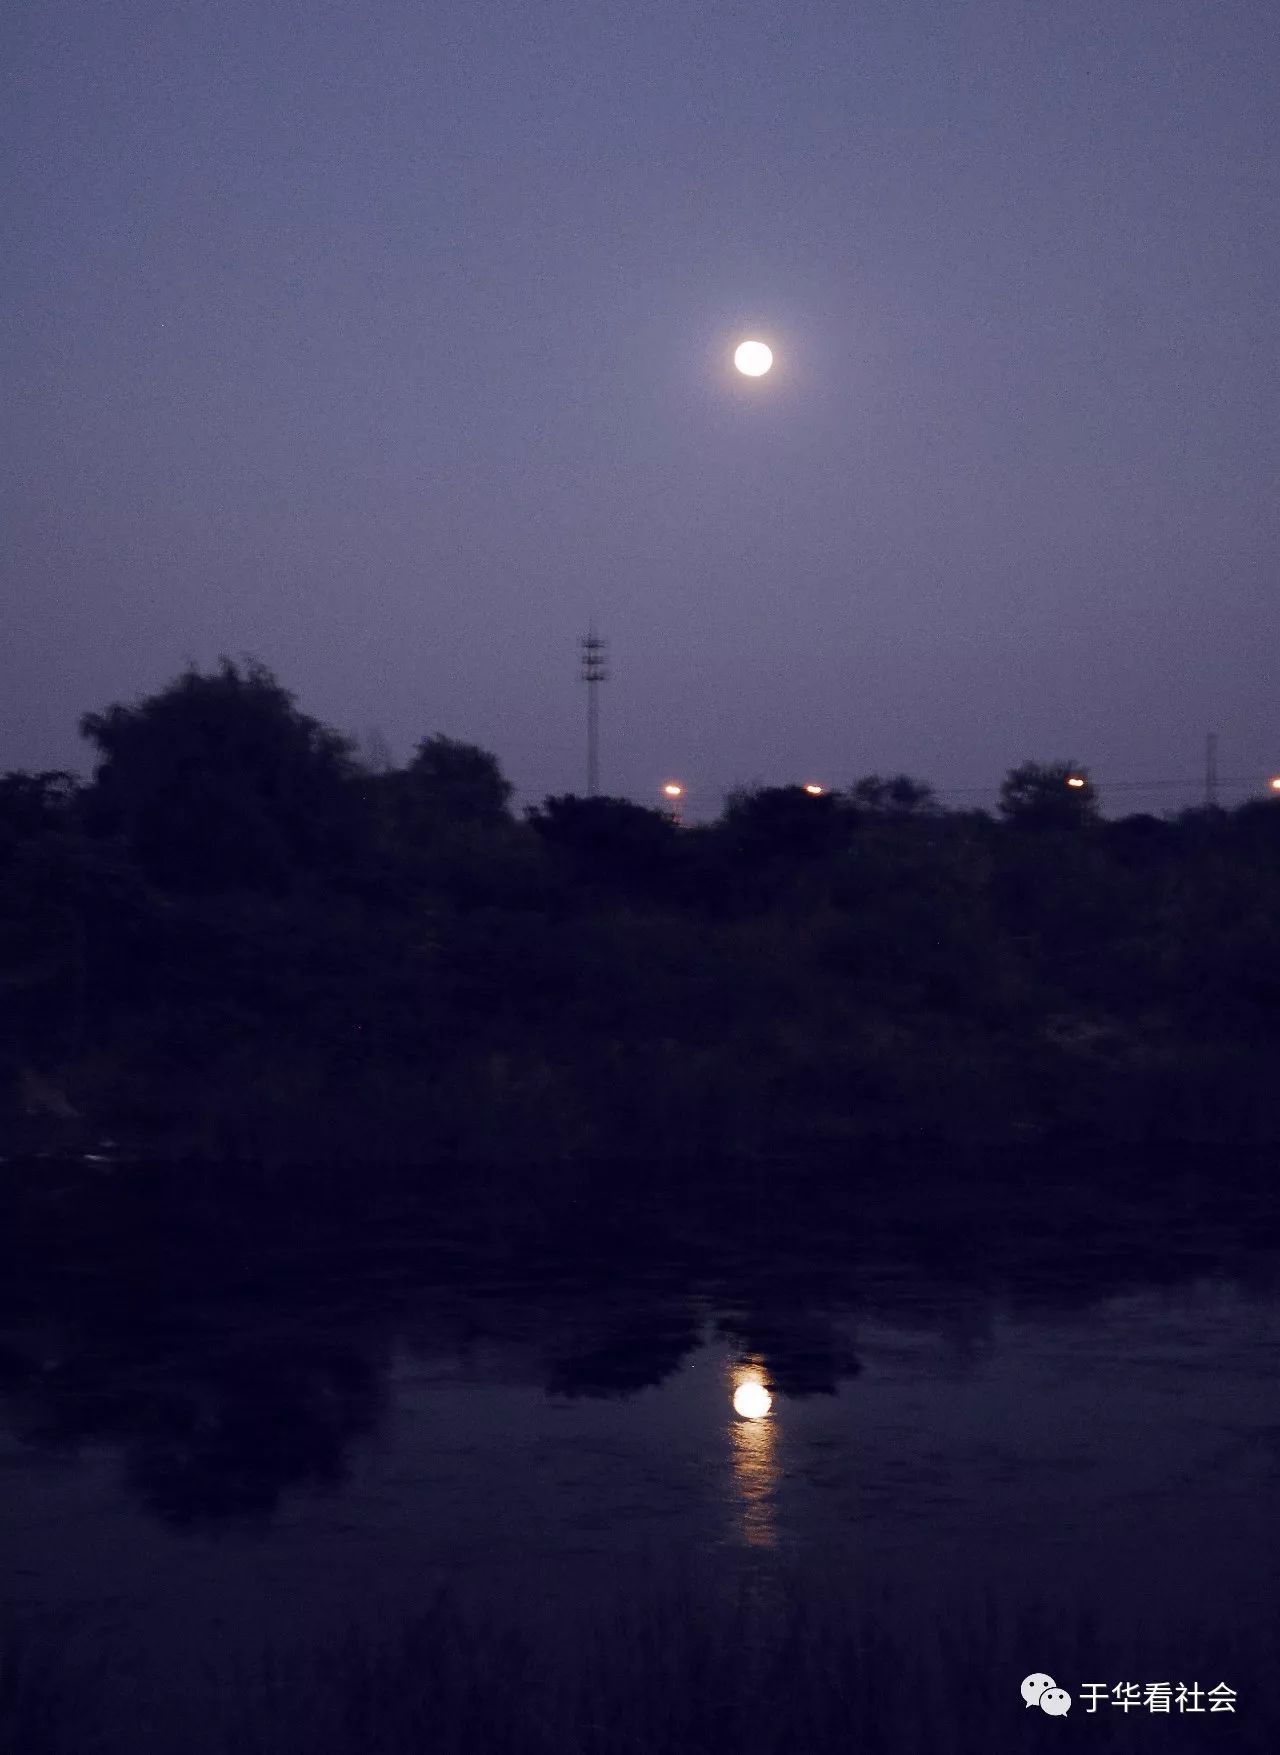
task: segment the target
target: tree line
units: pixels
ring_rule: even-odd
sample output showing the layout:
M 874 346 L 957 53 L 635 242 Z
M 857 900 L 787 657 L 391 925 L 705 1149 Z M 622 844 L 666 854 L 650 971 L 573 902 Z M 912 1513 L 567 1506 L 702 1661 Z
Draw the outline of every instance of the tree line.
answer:
M 1252 1091 L 1275 1040 L 1280 984 L 1280 801 L 1105 820 L 1087 773 L 1071 762 L 1026 762 L 1005 776 L 996 812 L 944 809 L 928 785 L 908 776 L 866 776 L 835 792 L 770 786 L 732 793 L 716 821 L 688 828 L 627 799 L 554 795 L 519 815 L 494 755 L 438 733 L 424 738 L 404 766 L 362 758 L 353 741 L 307 715 L 265 666 L 224 660 L 209 673 L 191 668 L 151 697 L 83 716 L 93 774 L 10 772 L 0 777 L 0 1060 L 15 1109 L 33 1069 L 59 1079 L 74 1106 L 123 1126 L 195 1128 L 221 1144 L 228 1116 L 248 1142 L 321 1113 L 410 1135 L 426 1150 L 606 1152 L 617 1142 L 731 1152 L 903 1133 L 946 1138 L 958 1131 L 1267 1134 L 1269 1110 Z

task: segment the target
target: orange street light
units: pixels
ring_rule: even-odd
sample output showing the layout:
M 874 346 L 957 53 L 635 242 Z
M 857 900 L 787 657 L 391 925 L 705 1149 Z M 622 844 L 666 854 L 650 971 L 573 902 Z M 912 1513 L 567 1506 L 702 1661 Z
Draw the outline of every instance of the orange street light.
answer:
M 1086 784 L 1085 778 L 1075 775 L 1067 776 L 1066 783 L 1067 786 L 1074 789 L 1083 789 Z
M 821 785 L 814 783 L 806 783 L 803 788 L 806 793 L 812 796 L 822 796 L 825 790 Z
M 1270 791 L 1280 794 L 1280 775 L 1271 778 L 1268 783 Z
M 667 813 L 671 821 L 677 826 L 683 826 L 683 799 L 685 795 L 685 788 L 681 783 L 670 781 L 662 785 L 661 790 L 663 796 L 668 802 Z

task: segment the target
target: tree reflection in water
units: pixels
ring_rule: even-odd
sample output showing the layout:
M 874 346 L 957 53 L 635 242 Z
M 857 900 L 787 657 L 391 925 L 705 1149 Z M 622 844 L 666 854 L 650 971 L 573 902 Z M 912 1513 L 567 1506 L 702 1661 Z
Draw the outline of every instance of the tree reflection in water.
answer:
M 486 1240 L 467 1242 L 426 1209 L 385 1236 L 352 1216 L 312 1239 L 284 1224 L 259 1236 L 245 1208 L 223 1235 L 202 1225 L 172 1189 L 99 1192 L 74 1226 L 46 1201 L 0 1228 L 0 1402 L 6 1427 L 23 1443 L 74 1453 L 94 1445 L 118 1449 L 126 1488 L 153 1515 L 176 1527 L 271 1517 L 290 1493 L 340 1484 L 355 1446 L 378 1430 L 396 1349 L 464 1365 L 481 1380 L 536 1385 L 554 1398 L 626 1397 L 668 1381 L 710 1336 L 771 1392 L 772 1411 L 758 1420 L 734 1412 L 729 1384 L 724 1414 L 744 1533 L 753 1545 L 768 1544 L 780 1435 L 789 1401 L 834 1394 L 860 1371 L 854 1336 L 864 1318 L 945 1336 L 961 1374 L 990 1346 L 992 1312 L 1078 1311 L 1127 1289 L 1191 1281 L 1207 1270 L 1274 1287 L 1276 1229 L 1258 1221 L 1258 1191 L 1245 1177 L 1228 1204 L 1215 1178 L 1179 1182 L 1177 1219 L 1156 1236 L 1135 1222 L 1151 1195 L 1147 1180 L 1114 1181 L 1105 1205 L 1084 1185 L 1054 1190 L 1055 1225 L 1043 1224 L 1044 1193 L 1006 1184 L 979 1200 L 974 1189 L 937 1181 L 929 1201 L 870 1185 L 827 1215 L 780 1198 L 766 1227 L 723 1200 L 654 1210 L 639 1252 L 634 1225 L 615 1246 L 567 1216 L 558 1230 L 544 1215 L 536 1241 L 512 1238 L 506 1263 L 495 1266 Z M 1088 1248 L 1063 1248 L 1064 1236 L 1088 1238 Z M 146 1202 L 171 1203 L 158 1219 Z
M 578 1342 L 577 1347 L 552 1360 L 545 1385 L 549 1394 L 574 1397 L 627 1396 L 645 1388 L 656 1387 L 676 1371 L 684 1359 L 698 1347 L 701 1339 L 700 1326 L 689 1307 L 652 1309 L 640 1305 L 610 1319 L 602 1332 Z
M 150 1336 L 144 1352 L 104 1346 L 101 1332 L 64 1336 L 62 1358 L 39 1358 L 10 1344 L 0 1356 L 0 1381 L 14 1434 L 31 1445 L 75 1453 L 95 1445 L 117 1446 L 123 1455 L 123 1483 L 145 1508 L 164 1522 L 180 1527 L 227 1520 L 267 1521 L 290 1490 L 338 1486 L 345 1476 L 351 1441 L 374 1431 L 383 1405 L 384 1377 L 381 1360 L 356 1346 L 310 1341 L 303 1336 L 228 1349 L 215 1357 L 158 1348 Z

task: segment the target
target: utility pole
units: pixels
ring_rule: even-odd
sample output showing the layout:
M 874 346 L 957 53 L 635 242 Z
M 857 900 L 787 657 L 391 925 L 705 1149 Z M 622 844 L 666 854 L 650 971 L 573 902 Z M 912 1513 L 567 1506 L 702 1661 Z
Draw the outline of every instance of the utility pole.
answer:
M 1207 809 L 1214 809 L 1217 805 L 1218 774 L 1217 769 L 1217 734 L 1208 733 L 1206 737 L 1205 780 L 1205 805 Z
M 587 684 L 587 797 L 597 796 L 599 779 L 598 762 L 598 726 L 599 718 L 598 685 L 608 679 L 606 642 L 597 636 L 592 622 L 586 635 L 581 640 L 581 680 Z

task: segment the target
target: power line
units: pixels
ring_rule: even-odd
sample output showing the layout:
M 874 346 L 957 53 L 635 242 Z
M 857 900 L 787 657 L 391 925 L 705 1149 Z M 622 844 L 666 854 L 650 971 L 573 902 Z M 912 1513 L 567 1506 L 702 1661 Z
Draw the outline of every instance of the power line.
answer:
M 1100 779 L 1090 775 L 1090 783 L 1097 794 L 1134 793 L 1179 791 L 1194 799 L 1202 783 L 1191 777 L 1156 779 Z M 999 782 L 928 788 L 932 795 L 939 798 L 994 796 L 999 793 Z M 1215 792 L 1266 793 L 1270 782 L 1255 778 L 1214 776 Z M 735 784 L 708 788 L 684 786 L 682 796 L 693 804 L 724 798 L 740 787 Z M 526 786 L 519 788 L 522 792 L 541 796 L 556 791 L 554 786 Z M 662 783 L 655 783 L 653 794 L 657 799 L 662 793 Z M 800 782 L 777 782 L 778 785 L 798 785 Z M 838 786 L 830 791 L 841 791 Z

